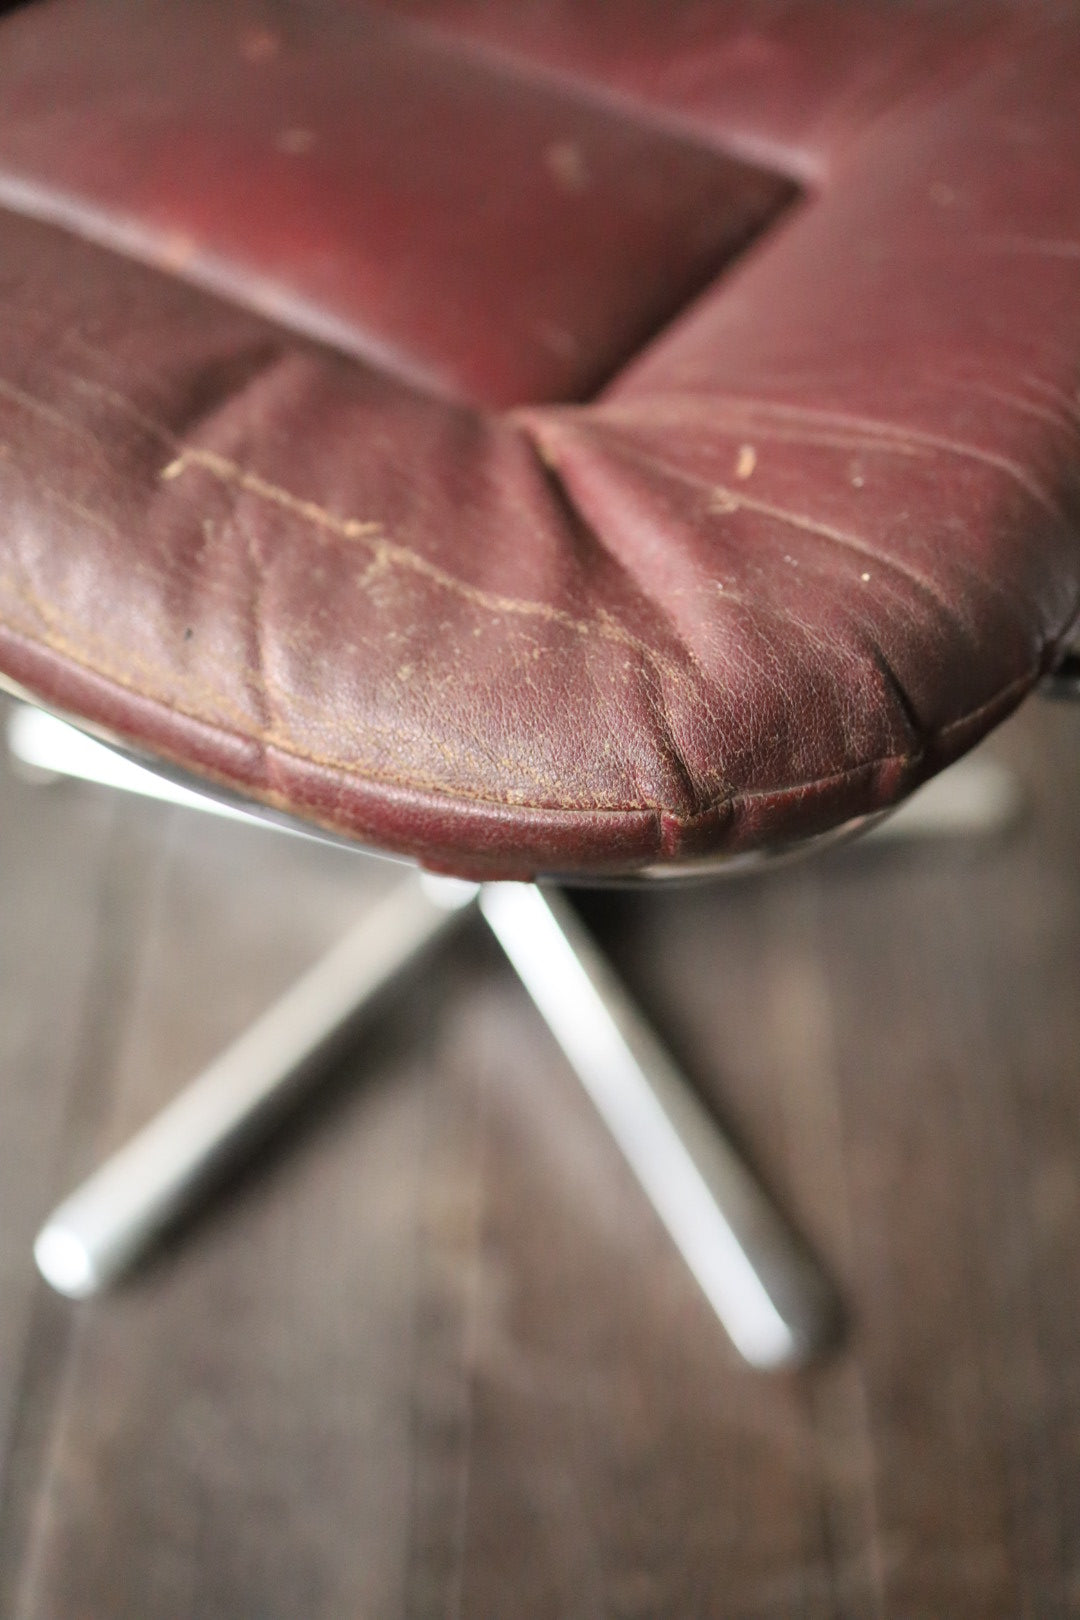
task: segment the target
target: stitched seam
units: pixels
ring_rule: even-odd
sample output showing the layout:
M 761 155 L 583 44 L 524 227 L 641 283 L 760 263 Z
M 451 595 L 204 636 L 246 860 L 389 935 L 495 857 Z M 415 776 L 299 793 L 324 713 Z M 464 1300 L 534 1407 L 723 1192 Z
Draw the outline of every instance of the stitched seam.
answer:
M 335 771 L 350 779 L 428 792 L 443 799 L 540 812 L 549 811 L 584 814 L 653 814 L 682 825 L 691 825 L 720 810 L 756 800 L 808 794 L 893 764 L 913 763 L 924 756 L 920 750 L 881 755 L 831 774 L 781 786 L 741 790 L 718 799 L 688 817 L 656 803 L 587 803 L 569 800 L 553 804 L 499 798 L 450 787 L 422 775 L 387 772 L 377 767 L 358 769 L 356 764 L 296 747 L 239 727 L 234 732 L 219 722 L 182 707 L 161 695 L 136 688 L 124 674 L 80 656 L 64 643 L 12 625 L 3 625 L 0 631 L 34 645 L 57 651 L 90 674 L 122 688 L 172 714 L 188 719 L 211 731 L 271 749 L 287 757 Z M 949 722 L 928 738 L 931 746 L 994 711 L 1016 694 L 1022 694 L 1033 685 L 1041 670 L 1038 666 L 1000 689 L 993 698 Z
M 107 638 L 83 632 L 83 643 L 94 641 L 100 651 L 95 655 L 87 645 L 79 646 L 64 635 L 63 626 L 78 623 L 70 616 L 49 608 L 8 575 L 0 575 L 0 586 L 42 618 L 44 630 L 10 624 L 2 628 L 35 645 L 50 649 L 84 670 L 172 713 L 208 728 L 352 778 L 429 791 L 451 798 L 528 809 L 556 808 L 571 811 L 664 811 L 664 805 L 644 798 L 636 804 L 609 804 L 592 799 L 561 799 L 553 792 L 551 805 L 541 805 L 510 792 L 502 799 L 456 787 L 421 772 L 397 773 L 371 762 L 362 764 L 300 747 L 277 731 L 253 728 L 244 714 L 210 685 L 164 668 L 136 654 L 124 653 L 127 662 L 144 675 L 164 677 L 170 685 L 185 688 L 191 701 L 200 694 L 216 705 L 220 714 L 231 717 L 231 726 L 158 691 L 150 691 L 110 657 L 117 649 Z

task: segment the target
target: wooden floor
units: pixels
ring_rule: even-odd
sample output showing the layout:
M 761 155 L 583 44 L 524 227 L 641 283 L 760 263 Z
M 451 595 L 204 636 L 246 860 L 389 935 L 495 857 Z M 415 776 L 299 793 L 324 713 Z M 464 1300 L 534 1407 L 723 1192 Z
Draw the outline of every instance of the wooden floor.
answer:
M 248 1171 L 126 1288 L 94 1305 L 62 1303 L 37 1282 L 29 1257 L 33 1231 L 53 1200 L 168 1096 L 357 914 L 386 872 L 336 851 L 68 785 L 29 786 L 3 767 L 0 798 L 0 1613 L 7 1620 L 458 1620 L 750 1620 L 834 1617 L 946 1620 L 1080 1617 L 1080 708 L 1031 705 L 992 745 L 1020 773 L 1032 812 L 1007 842 L 838 852 L 802 867 L 685 893 L 591 899 L 586 913 L 660 1029 L 842 1286 L 850 1317 L 842 1350 L 812 1373 L 769 1377 L 741 1367 L 479 922 L 378 1017 L 342 1071 Z

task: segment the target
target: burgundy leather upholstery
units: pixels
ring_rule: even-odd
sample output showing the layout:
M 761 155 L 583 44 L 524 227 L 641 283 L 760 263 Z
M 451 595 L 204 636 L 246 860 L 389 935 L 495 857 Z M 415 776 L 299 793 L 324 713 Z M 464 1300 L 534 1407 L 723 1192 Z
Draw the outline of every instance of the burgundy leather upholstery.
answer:
M 620 870 L 798 837 L 890 803 L 980 738 L 1051 665 L 1080 608 L 1080 17 L 1071 5 L 752 0 L 335 0 L 36 0 L 0 20 L 0 671 L 49 702 L 206 777 L 437 867 L 478 874 Z

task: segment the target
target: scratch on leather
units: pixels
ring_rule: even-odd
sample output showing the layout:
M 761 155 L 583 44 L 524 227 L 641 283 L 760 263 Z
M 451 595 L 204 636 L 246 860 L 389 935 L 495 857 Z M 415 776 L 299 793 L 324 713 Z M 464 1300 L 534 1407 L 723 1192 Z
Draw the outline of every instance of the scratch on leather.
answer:
M 38 419 L 73 435 L 90 447 L 99 462 L 106 463 L 108 459 L 102 446 L 94 435 L 60 411 L 5 378 L 0 378 L 0 397 Z
M 676 663 L 627 630 L 602 609 L 592 620 L 585 620 L 552 605 L 504 595 L 469 584 L 408 548 L 386 538 L 380 523 L 341 517 L 247 470 L 215 452 L 188 446 L 160 472 L 161 479 L 173 482 L 194 466 L 221 480 L 269 502 L 316 527 L 344 539 L 367 545 L 378 568 L 394 567 L 414 573 L 438 587 L 492 613 L 527 617 L 558 624 L 582 636 L 596 635 L 635 650 L 661 672 L 679 685 L 686 685 L 686 674 Z
M 722 514 L 745 509 L 774 519 L 796 529 L 824 538 L 879 563 L 883 560 L 874 549 L 857 537 L 824 522 L 720 484 L 714 484 L 709 511 Z
M 1031 254 L 1039 256 L 1073 259 L 1080 259 L 1080 242 L 1067 239 L 1043 239 L 1018 235 L 1009 236 L 984 237 L 976 244 L 984 251 L 1008 253 Z
M 255 536 L 252 532 L 247 539 L 247 552 L 250 590 L 247 619 L 250 660 L 245 674 L 249 691 L 259 714 L 263 734 L 269 740 L 277 736 L 279 731 L 274 711 L 274 695 L 271 690 L 270 667 L 265 644 L 266 628 L 263 607 L 265 572 L 261 565 Z
M 746 509 L 827 541 L 873 563 L 877 566 L 903 578 L 948 612 L 949 605 L 931 582 L 905 563 L 892 556 L 885 555 L 856 536 L 824 522 L 720 485 L 714 485 L 710 510 L 717 513 L 733 512 L 740 509 Z
M 939 607 L 949 611 L 949 605 L 941 596 L 931 581 L 924 578 L 899 559 L 885 555 L 855 536 L 833 526 L 722 485 L 708 485 L 710 492 L 710 510 L 718 514 L 731 513 L 741 509 L 750 510 L 824 539 L 861 557 L 870 559 L 878 566 L 905 579 L 926 595 Z M 628 453 L 638 459 L 661 467 L 672 477 L 697 485 L 704 483 L 653 449 L 648 449 L 636 444 L 628 448 Z
M 854 452 L 923 457 L 930 453 L 929 447 L 917 444 L 900 444 L 885 440 L 878 434 L 754 420 L 748 424 L 746 412 L 732 410 L 726 402 L 718 410 L 711 403 L 697 413 L 702 417 L 702 426 L 742 437 L 748 426 L 752 436 L 765 441 Z M 647 411 L 638 406 L 604 405 L 601 420 L 619 425 L 654 426 L 665 417 L 677 419 L 677 425 L 684 426 L 689 415 L 693 414 L 685 401 L 674 402 L 667 410 L 662 401 L 649 399 Z
M 120 535 L 115 525 L 102 515 L 50 485 L 41 485 L 43 492 L 56 501 L 58 505 L 90 526 L 97 529 L 115 541 L 119 541 Z
M 342 519 L 315 503 L 301 498 L 212 452 L 188 447 L 162 470 L 160 477 L 167 482 L 179 477 L 192 465 L 199 466 L 225 482 L 235 485 L 272 503 L 302 518 L 315 526 L 329 530 L 345 538 L 356 539 L 379 535 L 380 524 L 352 519 Z
M 1044 423 L 1051 428 L 1059 431 L 1064 428 L 1074 430 L 1076 425 L 1074 416 L 1069 410 L 1067 403 L 1058 405 L 1040 404 L 1013 390 L 979 380 L 968 385 L 975 391 L 1022 414 Z
M 1025 373 L 1020 376 L 1020 381 L 1059 403 L 1070 419 L 1080 426 L 1080 389 L 1071 394 L 1048 379 L 1029 373 Z
M 730 412 L 740 424 L 754 424 L 759 416 L 791 421 L 817 423 L 853 430 L 872 439 L 876 448 L 893 449 L 898 453 L 917 453 L 921 449 L 933 450 L 981 463 L 1002 473 L 1020 486 L 1038 503 L 1060 520 L 1065 516 L 1054 496 L 1020 464 L 1009 457 L 985 448 L 929 431 L 858 415 L 798 404 L 741 396 L 716 396 L 710 398 L 708 407 Z

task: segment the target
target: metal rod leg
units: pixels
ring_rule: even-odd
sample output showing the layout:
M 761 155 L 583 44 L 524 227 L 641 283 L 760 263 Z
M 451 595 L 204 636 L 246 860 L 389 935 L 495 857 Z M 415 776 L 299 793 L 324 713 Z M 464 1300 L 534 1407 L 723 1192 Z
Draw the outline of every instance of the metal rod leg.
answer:
M 134 1263 L 168 1225 L 199 1199 L 258 1134 L 268 1128 L 339 1047 L 362 1008 L 462 914 L 476 894 L 475 885 L 431 888 L 418 874 L 411 874 L 146 1126 L 85 1181 L 44 1223 L 33 1248 L 40 1272 L 55 1289 L 74 1298 L 99 1292 Z
M 657 1038 L 563 895 L 531 884 L 486 884 L 480 894 L 480 908 L 687 1264 L 743 1358 L 754 1365 L 768 1368 L 801 1363 L 825 1346 L 837 1324 L 837 1299 L 823 1275 L 796 1239 Z

